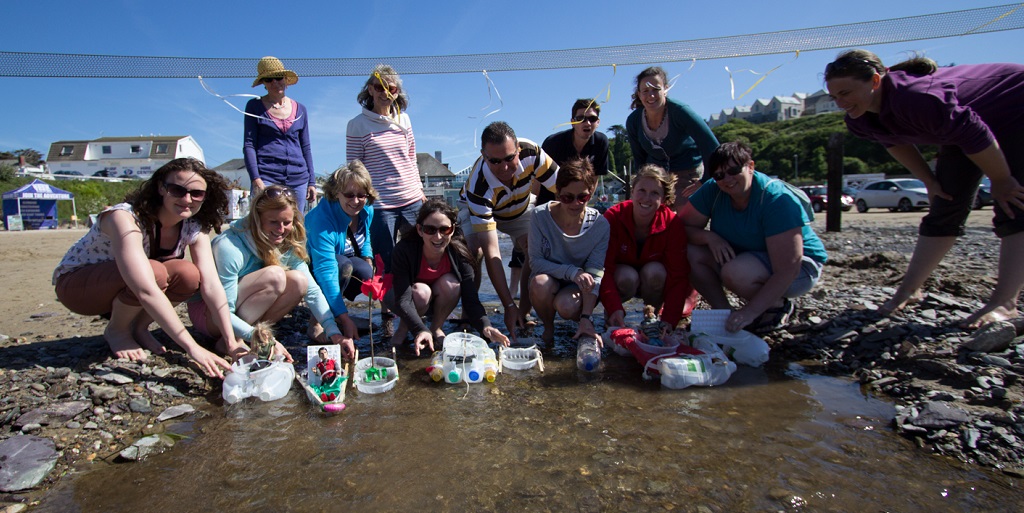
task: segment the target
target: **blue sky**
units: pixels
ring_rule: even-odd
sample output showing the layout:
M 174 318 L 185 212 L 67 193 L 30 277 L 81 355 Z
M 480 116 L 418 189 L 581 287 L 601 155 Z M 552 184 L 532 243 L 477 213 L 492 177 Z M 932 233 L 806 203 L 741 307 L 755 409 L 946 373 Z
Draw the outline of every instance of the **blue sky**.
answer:
M 595 47 L 709 38 L 868 21 L 995 5 L 1000 1 L 928 0 L 829 2 L 799 0 L 710 2 L 673 1 L 628 3 L 600 0 L 585 2 L 522 1 L 505 6 L 495 1 L 285 2 L 249 1 L 239 8 L 234 3 L 184 0 L 166 3 L 136 1 L 82 2 L 39 0 L 35 2 L 5 2 L 5 24 L 0 50 L 12 51 L 157 56 L 252 58 L 253 68 L 261 55 L 276 55 L 287 64 L 289 58 L 375 58 L 505 52 Z M 47 153 L 51 141 L 154 134 L 193 136 L 203 148 L 210 167 L 241 156 L 242 115 L 207 93 L 195 79 L 54 79 L 0 78 L 9 99 L 2 105 L 8 121 L 0 129 L 0 150 L 31 148 Z M 610 84 L 611 99 L 602 106 L 602 130 L 626 122 L 633 78 L 644 66 L 619 66 L 613 75 L 612 67 L 489 73 L 503 100 L 500 112 L 481 119 L 499 104 L 490 97 L 483 74 L 403 75 L 419 152 L 440 152 L 455 172 L 471 163 L 478 154 L 478 130 L 492 120 L 507 120 L 520 136 L 538 141 L 563 128 L 575 98 L 600 96 L 602 102 Z M 704 119 L 724 108 L 751 103 L 754 99 L 821 89 L 821 69 L 836 56 L 837 49 L 793 54 L 698 61 L 690 70 L 690 62 L 664 63 L 670 76 L 681 75 L 669 95 L 691 105 Z M 305 78 L 287 92 L 308 108 L 315 167 L 321 175 L 345 162 L 344 139 L 347 121 L 361 111 L 354 98 L 366 77 Z M 922 51 L 940 63 L 1024 62 L 1024 31 L 1014 31 L 867 47 L 891 65 L 911 51 Z M 765 71 L 783 65 L 741 100 L 731 99 L 729 76 L 725 69 Z M 208 84 L 220 94 L 263 93 L 247 79 L 208 79 Z M 737 73 L 736 96 L 759 78 L 748 73 Z

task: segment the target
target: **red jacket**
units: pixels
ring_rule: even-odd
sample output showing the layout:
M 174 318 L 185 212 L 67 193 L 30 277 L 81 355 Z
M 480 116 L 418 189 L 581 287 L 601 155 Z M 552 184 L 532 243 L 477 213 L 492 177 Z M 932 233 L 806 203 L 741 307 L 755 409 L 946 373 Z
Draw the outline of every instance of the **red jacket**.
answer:
M 661 319 L 675 326 L 683 316 L 687 298 L 692 294 L 693 288 L 689 280 L 690 267 L 687 258 L 687 238 L 682 218 L 676 215 L 669 206 L 662 205 L 656 213 L 641 253 L 638 255 L 632 199 L 613 205 L 604 214 L 611 227 L 604 274 L 599 294 L 607 316 L 624 308 L 616 286 L 615 275 L 617 265 L 627 265 L 640 269 L 642 265 L 652 261 L 661 262 L 668 272 L 664 292 L 665 299 Z

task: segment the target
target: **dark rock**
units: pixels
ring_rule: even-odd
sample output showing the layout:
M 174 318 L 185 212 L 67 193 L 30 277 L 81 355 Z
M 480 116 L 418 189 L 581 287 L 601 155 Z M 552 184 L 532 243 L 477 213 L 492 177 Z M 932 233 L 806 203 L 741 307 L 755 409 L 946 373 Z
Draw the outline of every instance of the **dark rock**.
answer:
M 970 415 L 965 411 L 959 408 L 951 406 L 949 403 L 933 401 L 925 404 L 917 416 L 911 420 L 912 424 L 921 427 L 933 429 L 950 428 L 955 427 L 970 420 Z
M 16 435 L 0 443 L 0 491 L 7 493 L 29 489 L 38 485 L 55 467 L 58 457 L 54 442 L 47 438 L 23 435 Z
M 1012 323 L 1004 321 L 997 321 L 986 324 L 975 332 L 969 341 L 962 346 L 966 349 L 972 351 L 989 353 L 1002 351 L 1009 348 L 1016 335 L 1016 329 Z
M 37 423 L 43 425 L 56 424 L 68 421 L 89 408 L 90 403 L 86 401 L 73 401 L 47 405 L 47 406 L 35 409 L 25 414 L 18 418 L 14 425 L 17 427 L 32 423 Z

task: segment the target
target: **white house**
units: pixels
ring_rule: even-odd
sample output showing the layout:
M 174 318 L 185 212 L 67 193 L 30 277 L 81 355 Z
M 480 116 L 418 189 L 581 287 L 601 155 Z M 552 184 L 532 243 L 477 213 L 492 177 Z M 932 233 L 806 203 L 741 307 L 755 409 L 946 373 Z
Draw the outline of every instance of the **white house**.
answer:
M 233 159 L 211 169 L 223 176 L 229 183 L 236 184 L 239 189 L 246 190 L 251 189 L 251 183 L 243 158 Z
M 76 171 L 85 176 L 128 177 L 147 178 L 157 169 L 173 159 L 185 157 L 192 157 L 205 162 L 203 150 L 191 136 L 141 136 L 139 137 L 104 137 L 92 140 L 77 140 L 59 141 L 52 143 L 46 160 L 51 173 L 57 173 L 61 171 Z

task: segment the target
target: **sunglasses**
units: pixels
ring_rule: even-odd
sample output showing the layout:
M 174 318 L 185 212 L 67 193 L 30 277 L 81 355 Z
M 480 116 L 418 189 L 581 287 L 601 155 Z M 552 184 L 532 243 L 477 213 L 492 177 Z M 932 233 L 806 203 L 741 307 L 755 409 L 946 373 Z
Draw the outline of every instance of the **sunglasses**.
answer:
M 599 116 L 595 115 L 588 116 L 576 116 L 572 118 L 572 121 L 576 123 L 581 123 L 585 121 L 590 123 L 595 124 L 599 122 Z
M 441 227 L 430 225 L 426 225 L 420 224 L 420 229 L 424 234 L 429 236 L 433 236 L 439 233 L 442 235 L 448 235 L 452 233 L 454 229 L 454 225 L 441 226 Z
M 559 201 L 565 204 L 570 204 L 574 202 L 574 201 L 585 204 L 589 201 L 593 194 L 587 193 L 582 193 L 577 195 L 567 194 L 559 195 L 558 197 Z
M 281 80 L 285 80 L 285 76 L 279 76 L 277 77 L 265 77 L 260 81 L 263 83 L 269 83 L 275 81 Z
M 282 196 L 289 198 L 295 199 L 295 193 L 292 189 L 283 187 L 272 187 L 264 189 L 264 197 L 272 199 L 276 199 Z
M 182 198 L 188 195 L 195 201 L 203 201 L 208 191 L 200 189 L 189 189 L 177 184 L 166 182 L 165 181 L 164 186 L 168 194 L 176 198 Z
M 499 165 L 503 163 L 510 163 L 517 157 L 518 153 L 514 153 L 502 158 L 496 158 L 486 157 L 486 159 L 490 164 L 495 165 Z
M 380 93 L 385 91 L 385 87 L 378 83 L 376 83 L 371 85 L 376 92 Z M 393 85 L 389 85 L 387 89 L 389 93 L 393 95 L 397 94 L 398 90 L 397 86 Z
M 716 181 L 720 181 L 725 179 L 727 174 L 730 176 L 735 176 L 740 174 L 746 166 L 746 164 L 742 164 L 728 168 L 724 171 L 716 171 L 712 176 Z
M 360 200 L 365 200 L 368 196 L 367 194 L 353 193 L 346 192 L 341 195 L 348 199 L 352 199 L 357 198 Z

